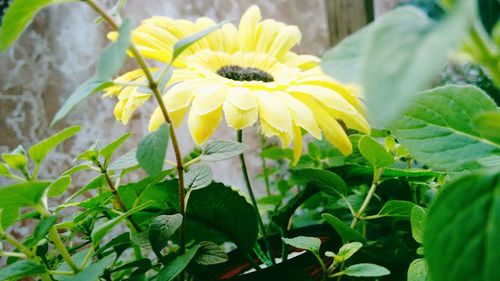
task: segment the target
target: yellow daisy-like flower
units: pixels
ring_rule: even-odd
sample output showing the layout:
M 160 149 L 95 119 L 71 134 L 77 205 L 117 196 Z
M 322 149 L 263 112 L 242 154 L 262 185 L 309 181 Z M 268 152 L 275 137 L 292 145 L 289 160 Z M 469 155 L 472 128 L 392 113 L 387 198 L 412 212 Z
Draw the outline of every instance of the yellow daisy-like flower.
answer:
M 260 129 L 266 137 L 277 136 L 285 147 L 293 142 L 295 163 L 302 153 L 302 128 L 319 140 L 322 134 L 345 155 L 352 153 L 352 146 L 339 120 L 348 127 L 368 134 L 371 128 L 363 115 L 363 106 L 359 100 L 357 88 L 343 85 L 323 73 L 318 65 L 319 58 L 309 55 L 299 55 L 289 50 L 300 42 L 301 34 L 298 28 L 270 19 L 262 20 L 258 6 L 251 6 L 242 17 L 238 27 L 228 22 L 219 29 L 190 46 L 173 62 L 175 68 L 168 91 L 164 94 L 163 99 L 175 127 L 179 127 L 186 113 L 190 108 L 187 119 L 189 130 L 196 144 L 202 144 L 212 135 L 224 117 L 229 127 L 241 129 L 254 125 L 260 117 Z M 170 61 L 174 44 L 180 39 L 194 34 L 216 24 L 208 18 L 201 18 L 194 22 L 183 20 L 175 20 L 165 17 L 154 17 L 146 20 L 132 32 L 132 40 L 145 57 L 167 63 Z M 116 118 L 126 123 L 134 110 L 150 97 L 148 93 L 142 93 L 138 86 L 118 86 L 108 89 L 108 94 L 117 96 L 119 101 L 115 109 Z M 149 124 L 149 130 L 154 131 L 165 121 L 159 108 L 154 111 Z M 117 81 L 143 81 L 144 77 L 140 69 L 118 77 Z M 117 33 L 110 33 L 110 39 L 116 38 Z

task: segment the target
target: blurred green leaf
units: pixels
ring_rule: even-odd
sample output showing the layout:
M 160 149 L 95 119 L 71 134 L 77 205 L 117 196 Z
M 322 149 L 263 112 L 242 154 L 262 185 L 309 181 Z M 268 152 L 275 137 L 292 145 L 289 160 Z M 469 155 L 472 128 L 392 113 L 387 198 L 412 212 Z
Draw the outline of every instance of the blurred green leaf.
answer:
M 133 149 L 128 152 L 124 154 L 117 158 L 114 162 L 109 165 L 108 170 L 112 170 L 112 171 L 129 169 L 134 167 L 139 166 L 139 164 L 136 157 L 137 151 L 136 149 Z
M 165 266 L 157 275 L 156 280 L 169 281 L 174 280 L 174 278 L 178 276 L 187 266 L 195 256 L 200 247 L 201 246 L 197 245 L 187 250 L 184 254 L 177 257 L 172 261 Z
M 482 112 L 476 115 L 473 121 L 475 130 L 477 130 L 483 138 L 487 139 L 499 145 L 500 145 L 500 111 L 499 110 L 493 111 Z
M 210 241 L 203 241 L 199 243 L 200 247 L 194 259 L 195 263 L 203 265 L 212 265 L 222 263 L 228 261 L 228 256 L 222 247 Z
M 351 265 L 339 273 L 341 273 L 345 275 L 356 277 L 374 277 L 385 276 L 390 274 L 390 271 L 385 268 L 384 267 L 373 264 L 366 263 L 363 263 L 359 264 Z M 334 274 L 335 277 L 338 274 Z
M 66 279 L 63 280 L 67 281 L 88 281 L 99 280 L 99 277 L 103 275 L 106 268 L 107 268 L 112 265 L 113 261 L 114 261 L 115 257 L 114 255 L 110 255 L 108 256 L 103 258 L 98 261 L 92 263 L 86 268 L 81 271 L 75 275 L 70 277 Z
M 18 207 L 12 207 L 14 208 L 10 208 L 0 209 L 0 225 L 3 229 L 7 229 L 10 226 L 16 222 L 19 217 L 20 208 Z
M 275 147 L 271 147 L 262 151 L 261 156 L 272 160 L 277 160 L 284 159 L 293 160 L 293 150 L 288 148 Z
M 32 146 L 29 150 L 29 155 L 34 162 L 38 164 L 41 163 L 48 153 L 53 149 L 60 143 L 69 138 L 73 136 L 80 131 L 80 126 L 72 126 L 61 131 L 47 138 Z
M 157 131 L 152 132 L 146 136 L 139 142 L 137 150 L 136 157 L 138 162 L 149 175 L 156 175 L 160 173 L 163 169 L 167 147 L 169 139 L 169 128 L 167 124 L 163 124 Z
M 408 269 L 407 277 L 407 281 L 430 281 L 430 277 L 428 275 L 427 271 L 427 267 L 424 259 L 415 259 L 410 265 Z
M 415 240 L 416 241 L 421 244 L 423 243 L 423 235 L 425 228 L 425 226 L 424 228 L 427 211 L 423 208 L 419 206 L 414 206 L 411 212 L 411 216 L 410 219 L 411 223 L 412 235 Z
M 45 266 L 36 263 L 30 260 L 20 260 L 13 263 L 0 268 L 0 280 L 20 280 L 24 277 L 45 273 L 47 272 Z
M 199 164 L 191 167 L 187 173 L 185 173 L 185 189 L 198 189 L 203 188 L 209 185 L 213 180 L 213 173 L 211 169 L 208 165 L 203 164 Z
M 174 44 L 173 52 L 171 61 L 173 62 L 181 53 L 194 43 L 201 39 L 220 28 L 222 25 L 226 23 L 226 21 L 222 22 L 211 26 L 199 32 L 187 37 L 183 38 Z
M 36 226 L 33 234 L 34 238 L 31 242 L 31 245 L 35 246 L 38 242 L 45 238 L 45 236 L 49 231 L 51 227 L 55 224 L 57 220 L 57 216 L 48 216 L 50 217 L 42 218 L 40 221 Z
M 149 239 L 152 246 L 155 251 L 159 253 L 168 243 L 169 239 L 176 231 L 180 227 L 182 223 L 183 218 L 181 214 L 176 214 L 172 215 L 160 215 L 154 218 L 151 222 L 149 226 Z
M 16 40 L 30 23 L 38 12 L 42 9 L 48 6 L 63 3 L 72 2 L 75 0 L 32 0 L 28 1 L 22 0 L 12 0 L 2 20 L 2 24 L 0 27 L 0 51 L 4 51 L 8 49 L 11 44 Z
M 28 162 L 24 148 L 20 145 L 10 153 L 5 153 L 1 154 L 2 159 L 8 164 L 11 168 L 23 171 L 25 170 Z
M 457 280 L 496 280 L 500 274 L 498 263 L 500 259 L 500 252 L 496 246 L 500 240 L 500 174 L 497 170 L 485 172 L 485 171 L 473 173 L 454 180 L 444 187 L 430 208 L 425 225 L 424 240 L 425 256 L 428 263 L 430 274 L 434 280 L 446 281 Z
M 302 181 L 311 182 L 319 185 L 321 191 L 334 196 L 338 196 L 338 194 L 345 195 L 347 194 L 347 186 L 345 182 L 336 174 L 332 172 L 327 170 L 315 169 L 299 169 L 293 170 L 293 174 L 294 174 Z
M 382 208 L 377 215 L 372 216 L 368 216 L 371 218 L 392 217 L 396 217 L 408 219 L 410 218 L 412 210 L 416 205 L 413 203 L 408 201 L 396 200 L 392 200 L 385 202 L 385 203 Z
M 338 254 L 335 258 L 338 262 L 342 262 L 347 260 L 355 254 L 358 250 L 362 248 L 363 244 L 359 242 L 353 242 L 345 244 L 339 249 Z
M 330 214 L 322 214 L 322 218 L 326 220 L 337 232 L 341 237 L 344 243 L 351 241 L 361 241 L 363 242 L 367 240 L 362 236 L 362 235 L 334 216 Z
M 126 133 L 124 134 L 112 142 L 107 145 L 102 149 L 100 150 L 99 154 L 107 160 L 109 161 L 109 160 L 116 149 L 122 145 L 124 141 L 126 141 L 131 135 L 131 133 Z

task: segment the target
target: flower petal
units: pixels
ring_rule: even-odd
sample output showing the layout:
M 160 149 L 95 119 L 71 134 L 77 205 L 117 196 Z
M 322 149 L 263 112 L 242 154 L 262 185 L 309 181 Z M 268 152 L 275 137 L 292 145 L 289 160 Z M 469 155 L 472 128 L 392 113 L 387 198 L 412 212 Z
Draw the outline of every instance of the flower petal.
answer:
M 239 33 L 237 29 L 233 24 L 229 23 L 222 25 L 221 30 L 223 38 L 223 47 L 225 52 L 231 54 L 239 50 Z
M 267 125 L 271 127 L 275 130 L 281 133 L 292 134 L 292 118 L 289 109 L 274 95 L 269 92 L 265 91 L 253 91 L 252 93 L 257 100 L 261 122 L 261 124 L 263 120 Z
M 242 129 L 248 127 L 252 125 L 257 121 L 258 117 L 258 107 L 255 98 L 248 89 L 241 87 L 237 87 L 235 88 L 231 88 L 228 92 L 223 107 L 224 112 L 226 121 L 230 127 L 237 129 Z
M 287 26 L 283 28 L 273 42 L 267 53 L 270 55 L 274 56 L 278 59 L 282 57 L 293 47 L 300 42 L 302 36 L 300 31 L 297 26 Z
M 217 128 L 222 118 L 222 107 L 221 107 L 209 113 L 204 115 L 200 115 L 196 114 L 192 109 L 188 116 L 188 127 L 194 141 L 198 145 L 203 144 L 213 133 Z
M 198 87 L 194 90 L 195 94 L 194 98 L 192 102 L 192 107 L 191 111 L 196 114 L 201 116 L 209 113 L 221 107 L 224 102 L 226 95 L 227 89 L 224 85 L 213 83 L 212 85 L 208 80 L 206 85 Z
M 261 19 L 261 13 L 259 7 L 253 4 L 244 14 L 241 19 L 239 25 L 239 35 L 240 33 L 239 40 L 240 50 L 245 51 L 253 51 L 255 47 L 255 37 L 257 29 L 257 25 Z
M 295 166 L 298 162 L 302 153 L 303 144 L 302 139 L 302 133 L 300 127 L 293 125 L 294 138 L 293 151 L 293 158 L 292 165 Z

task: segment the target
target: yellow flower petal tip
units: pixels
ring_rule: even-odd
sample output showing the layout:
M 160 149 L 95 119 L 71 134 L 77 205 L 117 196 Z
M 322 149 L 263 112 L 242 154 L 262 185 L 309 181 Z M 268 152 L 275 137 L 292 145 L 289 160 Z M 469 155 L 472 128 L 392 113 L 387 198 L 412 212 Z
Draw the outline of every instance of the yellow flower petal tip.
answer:
M 290 50 L 301 42 L 302 34 L 297 26 L 289 25 L 270 19 L 263 20 L 259 7 L 253 4 L 243 15 L 237 27 L 230 23 L 225 24 L 218 30 L 192 44 L 176 59 L 174 71 L 168 89 L 163 98 L 166 108 L 175 127 L 180 126 L 186 114 L 189 131 L 196 144 L 202 144 L 210 138 L 224 117 L 228 126 L 239 130 L 259 123 L 263 136 L 280 138 L 283 146 L 293 145 L 293 166 L 299 161 L 303 148 L 302 136 L 303 130 L 318 139 L 324 138 L 334 145 L 345 155 L 352 153 L 352 145 L 339 120 L 348 127 L 368 134 L 371 128 L 365 118 L 361 89 L 355 85 L 344 85 L 323 73 L 319 66 L 320 59 L 311 55 L 300 55 Z M 146 58 L 167 62 L 176 42 L 183 38 L 201 31 L 215 24 L 211 19 L 201 18 L 195 21 L 176 20 L 165 17 L 154 17 L 145 21 L 133 31 L 132 41 Z M 135 109 L 143 104 L 149 97 L 144 96 L 139 87 L 125 86 L 110 87 L 107 91 L 107 96 L 116 96 L 119 101 L 115 109 L 117 119 L 127 121 Z M 124 84 L 145 81 L 141 70 L 124 74 L 115 80 Z M 166 121 L 159 107 L 152 115 L 147 129 L 153 131 Z M 111 33 L 107 36 L 112 40 L 116 39 L 116 33 Z

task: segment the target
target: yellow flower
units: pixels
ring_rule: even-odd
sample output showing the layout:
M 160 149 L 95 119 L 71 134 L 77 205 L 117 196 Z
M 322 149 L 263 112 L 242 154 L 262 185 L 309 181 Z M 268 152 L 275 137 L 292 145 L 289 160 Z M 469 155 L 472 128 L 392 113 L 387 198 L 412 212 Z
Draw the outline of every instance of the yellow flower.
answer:
M 252 6 L 243 15 L 237 28 L 231 23 L 224 24 L 221 28 L 193 44 L 174 61 L 175 70 L 168 91 L 162 96 L 174 126 L 179 127 L 188 109 L 188 127 L 195 143 L 202 144 L 213 134 L 224 116 L 227 123 L 232 128 L 241 129 L 251 126 L 259 119 L 262 133 L 267 137 L 276 136 L 281 140 L 283 146 L 288 146 L 293 142 L 295 163 L 299 158 L 302 151 L 302 128 L 319 140 L 322 134 L 345 155 L 352 153 L 352 146 L 339 120 L 348 127 L 368 134 L 371 128 L 363 115 L 363 106 L 359 100 L 359 90 L 354 87 L 345 86 L 324 74 L 318 65 L 319 58 L 309 55 L 299 55 L 289 50 L 300 42 L 301 34 L 298 28 L 269 19 L 261 21 L 261 14 L 258 6 Z M 145 57 L 166 63 L 170 61 L 174 44 L 180 39 L 205 29 L 215 23 L 207 18 L 201 18 L 194 22 L 183 20 L 175 20 L 165 17 L 154 17 L 146 20 L 132 32 L 132 40 Z M 108 94 L 118 96 L 119 102 L 114 110 L 116 118 L 126 123 L 132 112 L 148 98 L 137 86 L 118 86 L 108 90 Z M 159 108 L 154 111 L 149 124 L 149 130 L 154 131 L 165 121 Z M 116 79 L 122 82 L 145 80 L 140 70 L 126 74 Z M 116 34 L 111 32 L 110 39 L 116 38 Z

